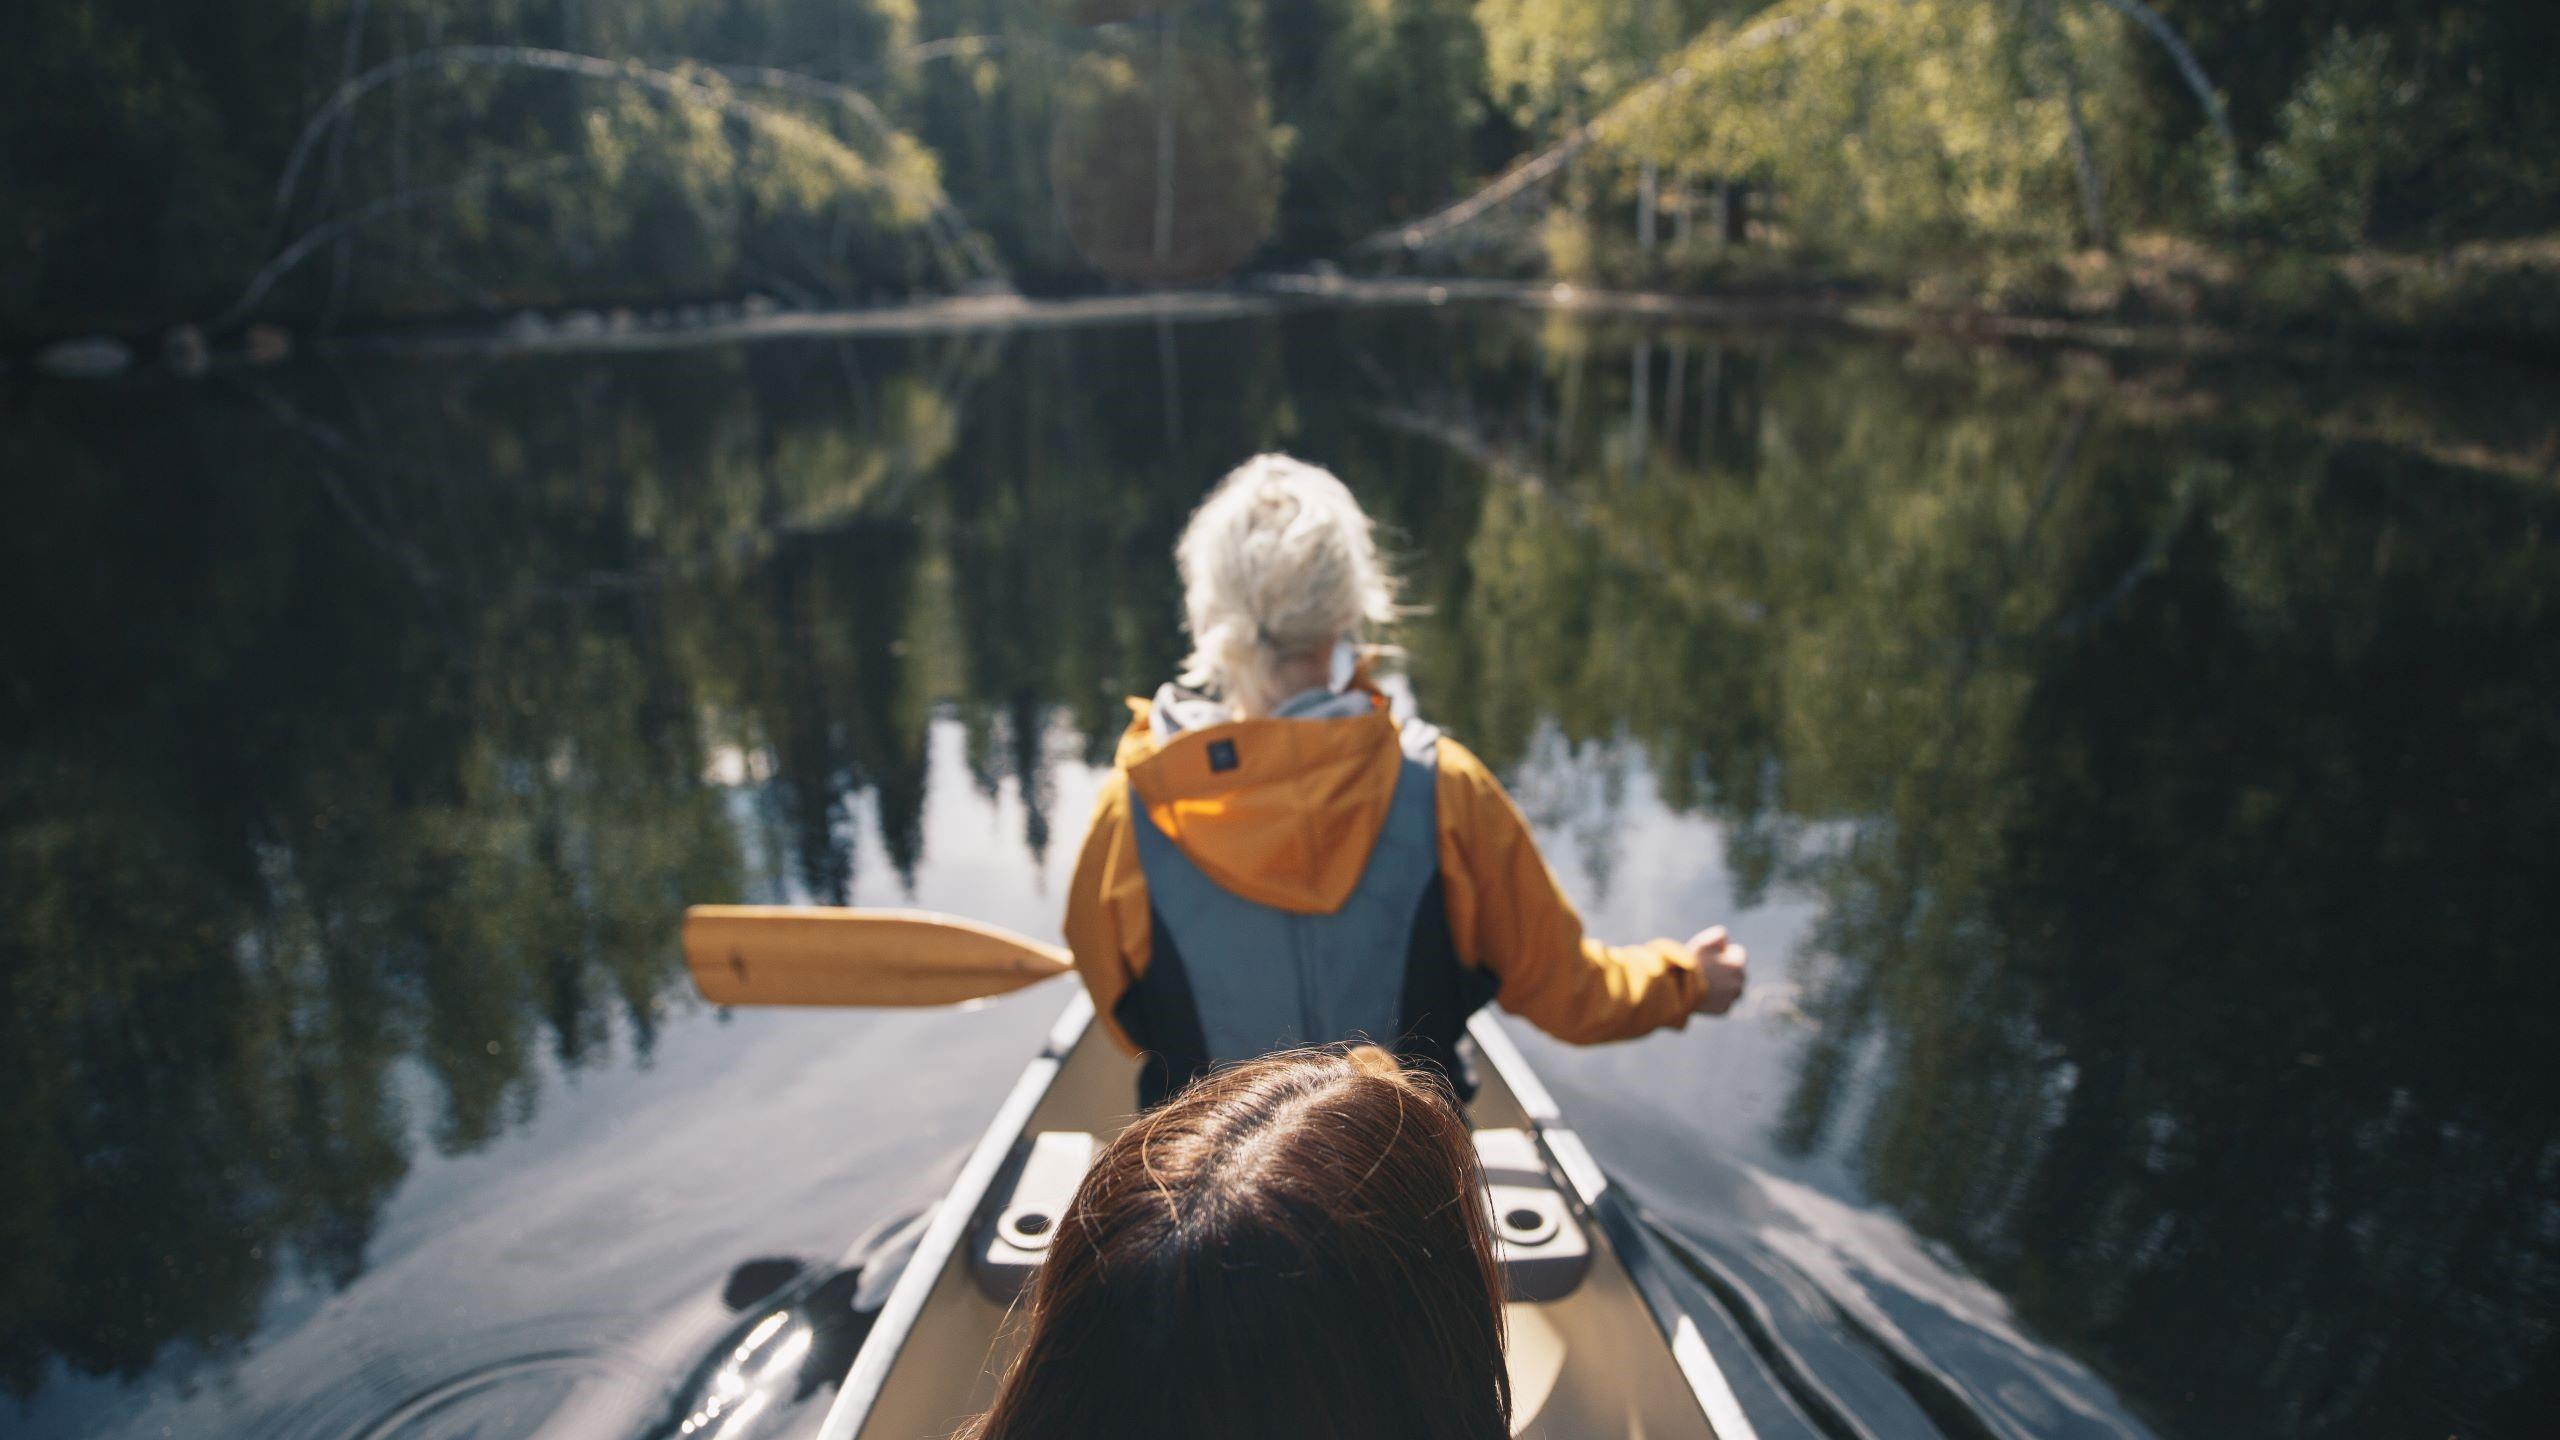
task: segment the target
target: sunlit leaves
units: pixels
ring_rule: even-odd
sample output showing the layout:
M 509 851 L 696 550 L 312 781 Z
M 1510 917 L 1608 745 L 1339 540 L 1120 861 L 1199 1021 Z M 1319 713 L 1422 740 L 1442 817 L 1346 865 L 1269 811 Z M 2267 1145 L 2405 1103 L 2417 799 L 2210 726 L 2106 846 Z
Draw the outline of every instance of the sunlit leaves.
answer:
M 1737 175 L 1767 177 L 1781 189 L 1790 230 L 1804 243 L 1910 249 L 1960 243 L 2054 246 L 2070 240 L 2075 222 L 2061 65 L 2073 65 L 2092 85 L 2114 72 L 2110 56 L 2125 38 L 2115 17 L 2074 6 L 2046 17 L 2039 6 L 1980 0 L 1792 0 L 1758 18 L 1796 18 L 1802 27 L 1777 44 L 1736 45 L 1730 28 L 1709 33 L 1666 64 L 1675 81 L 1642 94 L 1611 116 L 1602 134 L 1617 152 L 1701 179 Z M 2048 19 L 2056 42 L 2039 48 L 2030 26 Z

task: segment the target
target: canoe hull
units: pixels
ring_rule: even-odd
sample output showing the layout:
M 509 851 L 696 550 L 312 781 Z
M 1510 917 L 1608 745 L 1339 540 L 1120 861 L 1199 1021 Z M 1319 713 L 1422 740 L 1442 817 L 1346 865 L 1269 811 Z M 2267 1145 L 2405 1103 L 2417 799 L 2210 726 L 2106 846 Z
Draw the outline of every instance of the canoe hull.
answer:
M 1560 1299 L 1507 1307 L 1518 1433 L 1592 1440 L 1750 1440 L 1752 1432 L 1698 1333 L 1657 1275 L 1631 1208 L 1610 1186 L 1498 1022 L 1482 1013 L 1469 1028 L 1483 1063 L 1470 1119 L 1477 1129 L 1529 1131 L 1590 1243 L 1591 1263 L 1580 1284 Z M 1094 1025 L 1090 1003 L 1080 988 L 1003 1104 L 919 1241 L 914 1258 L 891 1292 L 825 1421 L 820 1440 L 924 1440 L 945 1436 L 986 1407 L 1019 1339 L 1008 1326 L 1009 1308 L 974 1279 L 968 1251 L 992 1192 L 1020 1138 L 1045 1132 L 1087 1132 L 1106 1143 L 1131 1118 L 1136 1068 Z

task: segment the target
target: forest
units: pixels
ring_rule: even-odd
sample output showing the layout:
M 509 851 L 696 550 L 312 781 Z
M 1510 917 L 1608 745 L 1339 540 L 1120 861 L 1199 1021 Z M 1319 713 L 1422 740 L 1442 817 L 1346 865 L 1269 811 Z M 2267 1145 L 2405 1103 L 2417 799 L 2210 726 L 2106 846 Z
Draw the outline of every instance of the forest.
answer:
M 1879 294 L 1917 305 L 2503 340 L 2560 333 L 2560 89 L 2547 82 L 2560 8 L 2535 0 L 2415 5 L 2378 0 L 1564 0 L 644 0 L 14 0 L 0 26 L 0 337 L 19 347 L 95 330 L 153 343 L 173 325 L 218 336 L 256 322 L 307 332 L 579 306 L 616 320 L 691 301 L 820 308 L 998 288 L 1040 293 L 1191 283 L 1328 263 L 1359 273 L 1475 273 L 1647 288 Z

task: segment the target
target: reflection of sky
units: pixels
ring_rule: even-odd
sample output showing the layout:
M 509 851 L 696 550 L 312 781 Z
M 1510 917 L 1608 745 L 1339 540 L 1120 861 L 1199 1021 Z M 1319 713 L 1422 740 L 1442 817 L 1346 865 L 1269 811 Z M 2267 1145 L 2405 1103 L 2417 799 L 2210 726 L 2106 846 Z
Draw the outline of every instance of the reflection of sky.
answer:
M 384 1211 L 365 1273 L 342 1294 L 272 1315 L 246 1361 L 184 1394 L 154 1386 L 148 1403 L 73 1429 L 71 1416 L 98 1416 L 97 1395 L 69 1405 L 52 1389 L 14 1436 L 252 1436 L 272 1440 L 343 1435 L 456 1378 L 501 1372 L 487 1393 L 412 1434 L 524 1434 L 579 1381 L 588 1406 L 654 1397 L 729 1320 L 714 1298 L 731 1266 L 758 1255 L 834 1256 L 877 1218 L 933 1198 L 1048 1023 L 1059 997 L 1046 990 L 968 1012 L 940 1011 L 889 1014 L 738 1012 L 723 1024 L 698 1004 L 670 1019 L 650 1066 L 596 1065 L 567 1082 L 550 1072 L 535 1119 L 468 1157 L 416 1152 L 410 1177 Z M 368 1336 L 398 1340 L 397 1354 L 369 1350 Z
M 279 1295 L 246 1357 L 128 1392 L 59 1378 L 11 1431 L 30 1440 L 77 1436 L 494 1436 L 532 1433 L 553 1412 L 578 1412 L 580 1435 L 638 1425 L 730 1321 L 714 1299 L 730 1267 L 761 1254 L 830 1258 L 875 1221 L 935 1195 L 1063 998 L 1052 985 L 971 1010 L 862 1013 L 739 1012 L 723 1021 L 696 1005 L 672 1015 L 646 1068 L 623 1062 L 546 1075 L 534 1118 L 474 1154 L 446 1158 L 422 1143 L 378 1227 L 365 1271 L 344 1293 Z M 1806 898 L 1781 890 L 1752 911 L 1733 913 L 1719 826 L 1665 810 L 1640 755 L 1626 747 L 1574 749 L 1550 737 L 1535 747 L 1520 785 L 1552 862 L 1597 934 L 1630 940 L 1726 922 L 1753 953 L 1753 993 L 1740 1016 L 1626 1044 L 1578 1050 L 1514 1028 L 1604 1163 L 1655 1213 L 1723 1263 L 1765 1311 L 1765 1324 L 1862 1422 L 1887 1435 L 1925 1423 L 1880 1356 L 1935 1376 L 1999 1434 L 2125 1434 L 2134 1430 L 2099 1381 L 2018 1332 L 2005 1304 L 1886 1215 L 1861 1206 L 1837 1160 L 1782 1158 L 1768 1142 L 1803 1034 L 1788 1005 L 1790 957 L 1815 916 Z M 990 799 L 970 782 L 960 723 L 933 725 L 923 859 L 910 895 L 887 866 L 867 801 L 854 807 L 857 905 L 920 905 L 1050 936 L 1099 775 L 1076 762 L 1073 736 L 1053 736 L 1053 845 L 1035 867 L 1023 839 L 1025 815 L 1011 781 Z M 754 756 L 714 760 L 722 778 L 754 784 Z M 1618 768 L 1621 784 L 1596 783 L 1600 765 Z
M 1865 1206 L 1836 1150 L 1801 1159 L 1780 1155 L 1769 1136 L 1792 1088 L 1803 1025 L 1789 1001 L 1799 985 L 1798 952 L 1818 914 L 1810 897 L 1778 886 L 1760 906 L 1736 912 L 1720 824 L 1667 810 L 1639 751 L 1630 746 L 1568 748 L 1550 732 L 1541 735 L 1516 783 L 1547 855 L 1594 933 L 1616 941 L 1687 933 L 1723 922 L 1751 953 L 1750 989 L 1738 1015 L 1607 1047 L 1569 1047 L 1515 1024 L 1514 1032 L 1604 1165 L 1657 1217 L 1712 1252 L 1766 1310 L 1766 1323 L 1858 1420 L 1885 1434 L 1936 1430 L 1890 1371 L 1914 1369 L 1961 1400 L 1991 1433 L 2025 1435 L 2145 1434 L 2094 1374 L 2020 1333 L 2005 1301 L 1886 1213 Z M 1610 872 L 1604 895 L 1591 872 L 1595 853 Z M 1623 770 L 1622 784 L 1601 783 L 1602 767 Z
M 736 1012 L 724 1022 L 690 1001 L 667 1021 L 648 1067 L 630 1065 L 627 1037 L 617 1036 L 618 1063 L 546 1074 L 535 1116 L 474 1154 L 449 1158 L 419 1144 L 407 1179 L 381 1214 L 365 1272 L 344 1293 L 275 1305 L 245 1359 L 117 1397 L 115 1387 L 58 1376 L 8 1431 L 14 1438 L 230 1436 L 275 1440 L 346 1436 L 404 1409 L 417 1423 L 385 1435 L 527 1435 L 555 1405 L 632 1408 L 682 1373 L 730 1320 L 715 1298 L 731 1266 L 760 1254 L 832 1258 L 875 1220 L 933 1199 L 1049 1024 L 1063 993 L 1049 986 L 968 1012 Z M 1056 920 L 1028 880 L 1018 804 L 986 801 L 968 783 L 957 724 L 936 725 L 927 855 L 915 902 L 1051 933 Z M 1069 770 L 1059 776 L 1059 803 L 1080 818 L 1091 802 L 1092 778 Z M 904 903 L 884 862 L 865 872 L 860 903 Z M 422 1401 L 479 1380 L 488 1386 L 430 1414 Z M 1046 891 L 1059 896 L 1070 850 L 1051 854 Z M 396 1354 L 368 1347 L 373 1336 L 398 1343 Z M 866 858 L 879 857 L 876 833 L 863 836 Z

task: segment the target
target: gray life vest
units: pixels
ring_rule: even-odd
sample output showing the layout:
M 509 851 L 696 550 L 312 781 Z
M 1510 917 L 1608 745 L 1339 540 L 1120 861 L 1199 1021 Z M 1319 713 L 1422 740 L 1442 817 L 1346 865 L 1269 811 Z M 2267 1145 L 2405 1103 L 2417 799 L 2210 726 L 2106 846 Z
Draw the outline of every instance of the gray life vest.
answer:
M 1450 1050 L 1466 1016 L 1491 990 L 1461 997 L 1441 896 L 1436 795 L 1437 728 L 1413 719 L 1400 726 L 1402 761 L 1394 792 L 1364 870 L 1344 903 L 1331 914 L 1298 914 L 1241 897 L 1216 882 L 1157 827 L 1144 805 L 1131 806 L 1139 859 L 1149 891 L 1152 929 L 1150 967 L 1117 1009 L 1123 1024 L 1156 1059 L 1155 1075 L 1141 1080 L 1142 1103 L 1154 1103 L 1209 1067 L 1303 1046 L 1366 1040 L 1451 1067 Z

